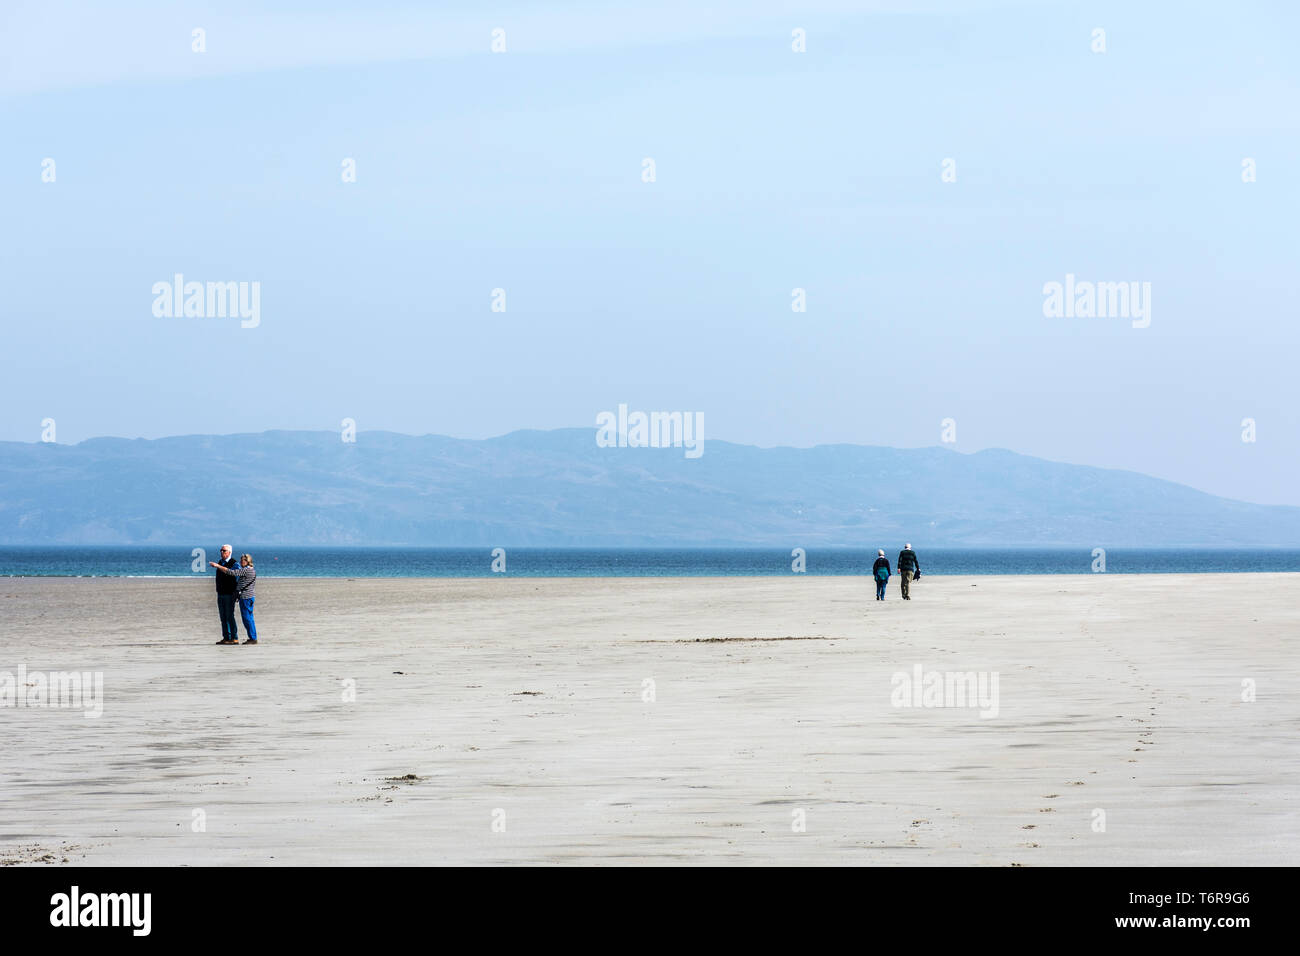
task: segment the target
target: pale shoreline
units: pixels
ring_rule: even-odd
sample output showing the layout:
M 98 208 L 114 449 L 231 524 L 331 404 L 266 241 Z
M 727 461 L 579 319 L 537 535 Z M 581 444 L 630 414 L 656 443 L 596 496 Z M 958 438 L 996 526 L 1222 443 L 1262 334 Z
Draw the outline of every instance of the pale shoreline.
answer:
M 492 864 L 657 863 L 944 865 L 1290 865 L 1300 844 L 1300 764 L 1293 744 L 1300 714 L 1300 576 L 1276 573 L 926 576 L 903 604 L 894 578 L 881 605 L 864 577 L 820 576 L 681 578 L 260 578 L 258 592 L 259 647 L 220 648 L 211 579 L 26 577 L 0 581 L 5 636 L 0 671 L 103 671 L 104 716 L 89 720 L 77 711 L 0 707 L 6 752 L 0 782 L 0 861 L 119 865 L 423 863 Z M 971 708 L 893 707 L 891 676 L 922 669 L 999 674 L 999 714 L 986 720 Z M 791 832 L 794 810 L 805 811 L 806 832 Z M 1244 679 L 1255 680 L 1257 700 L 1242 702 Z M 356 702 L 344 702 L 342 680 L 355 680 Z M 1096 809 L 1105 810 L 1106 832 L 1093 831 Z M 492 831 L 494 810 L 504 811 L 505 832 Z M 655 701 L 642 701 L 645 680 L 654 680 Z

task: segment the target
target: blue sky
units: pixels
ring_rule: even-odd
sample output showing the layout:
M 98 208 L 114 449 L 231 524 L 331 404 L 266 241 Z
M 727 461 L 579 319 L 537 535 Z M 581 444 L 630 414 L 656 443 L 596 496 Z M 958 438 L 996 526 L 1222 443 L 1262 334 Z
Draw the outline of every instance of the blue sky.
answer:
M 594 425 L 597 412 L 618 407 L 703 412 L 706 438 L 790 446 L 843 442 L 911 447 L 938 444 L 942 418 L 956 420 L 958 452 L 997 446 L 1058 460 L 1136 470 L 1246 501 L 1299 504 L 1300 425 L 1295 378 L 1300 71 L 1292 47 L 1300 17 L 1291 4 L 970 3 L 602 4 L 78 3 L 16 3 L 0 10 L 0 262 L 7 390 L 0 439 L 33 441 L 54 417 L 59 441 L 285 428 L 337 429 L 345 416 L 365 428 L 483 438 L 517 429 Z M 155 318 L 151 287 L 178 272 L 193 280 L 261 282 L 261 325 L 242 330 L 237 319 Z M 1042 287 L 1070 273 L 1084 280 L 1151 282 L 1151 327 L 1135 330 L 1125 318 L 1045 318 Z M 807 312 L 790 311 L 793 288 L 807 289 Z M 490 53 L 492 29 L 505 29 L 507 52 Z M 492 289 L 506 289 L 507 312 L 490 311 Z M 1256 420 L 1257 442 L 1241 442 L 1242 418 Z M 806 30 L 807 53 L 791 51 L 792 29 Z M 355 158 L 357 182 L 341 182 L 340 163 Z M 206 30 L 206 53 L 191 51 L 193 28 Z M 943 159 L 955 159 L 957 182 L 941 182 Z M 1257 162 L 1257 182 L 1241 182 L 1245 157 Z M 1106 53 L 1091 52 L 1095 27 L 1106 30 Z M 55 159 L 56 181 L 41 182 L 42 159 Z M 655 159 L 656 182 L 641 181 L 643 158 Z

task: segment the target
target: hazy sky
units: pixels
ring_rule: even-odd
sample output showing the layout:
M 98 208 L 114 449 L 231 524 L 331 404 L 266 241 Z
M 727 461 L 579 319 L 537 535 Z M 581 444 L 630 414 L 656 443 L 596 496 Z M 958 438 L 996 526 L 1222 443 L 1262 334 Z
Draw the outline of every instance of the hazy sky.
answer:
M 365 428 L 483 438 L 516 429 L 590 425 L 607 408 L 701 411 L 707 438 L 763 444 L 937 445 L 943 418 L 955 419 L 958 452 L 997 446 L 1052 459 L 1137 470 L 1247 501 L 1300 504 L 1300 418 L 1296 386 L 1300 92 L 1294 3 L 664 3 L 649 4 L 391 3 L 6 2 L 0 9 L 0 267 L 5 393 L 0 439 L 34 441 L 53 417 L 59 441 L 285 428 L 337 429 L 345 416 Z M 178 273 L 193 281 L 260 282 L 260 325 L 242 329 L 238 318 L 156 318 L 152 286 Z M 1150 283 L 1150 327 L 1134 328 L 1128 317 L 1045 317 L 1043 285 L 1076 281 Z M 793 289 L 806 289 L 806 312 L 791 311 Z M 1242 442 L 1244 418 L 1256 420 L 1257 441 Z M 495 288 L 505 289 L 506 312 L 491 311 Z M 806 53 L 792 51 L 794 29 L 806 31 Z M 1253 159 L 1257 182 L 1243 182 L 1243 159 Z M 944 159 L 955 161 L 956 182 L 943 182 Z M 507 50 L 490 50 L 499 27 Z

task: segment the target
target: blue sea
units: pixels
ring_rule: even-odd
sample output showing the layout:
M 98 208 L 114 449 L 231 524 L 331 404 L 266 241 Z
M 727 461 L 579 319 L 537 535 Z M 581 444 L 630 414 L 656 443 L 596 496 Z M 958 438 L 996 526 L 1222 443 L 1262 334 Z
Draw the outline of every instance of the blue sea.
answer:
M 505 548 L 504 575 L 523 577 L 665 577 L 790 575 L 793 571 L 791 548 L 652 548 L 604 549 Z M 235 553 L 251 552 L 260 576 L 311 577 L 493 577 L 492 548 L 345 548 L 256 546 L 238 545 Z M 216 559 L 218 544 L 198 557 L 187 547 L 56 547 L 0 546 L 0 576 L 121 577 L 184 577 L 211 573 L 205 562 Z M 1150 573 L 1300 572 L 1300 550 L 1106 549 L 1105 572 L 1125 574 Z M 1092 549 L 918 549 L 923 575 L 1064 574 L 1091 573 L 1095 559 Z M 804 557 L 807 575 L 867 575 L 876 556 L 874 549 L 809 548 Z M 897 551 L 886 552 L 893 565 Z

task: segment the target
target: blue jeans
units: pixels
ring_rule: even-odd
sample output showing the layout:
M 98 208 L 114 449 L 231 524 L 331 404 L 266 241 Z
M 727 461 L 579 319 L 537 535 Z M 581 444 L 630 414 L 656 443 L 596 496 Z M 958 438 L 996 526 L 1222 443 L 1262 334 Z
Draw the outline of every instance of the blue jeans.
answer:
M 257 636 L 253 613 L 254 598 L 241 598 L 239 601 L 241 617 L 243 622 L 244 628 L 250 641 L 257 641 Z
M 885 591 L 888 579 L 876 581 L 876 595 L 878 600 L 883 600 L 885 596 Z
M 218 593 L 217 598 L 221 627 L 222 640 L 237 640 L 237 626 L 235 616 L 235 606 L 237 599 L 236 594 L 222 594 Z

